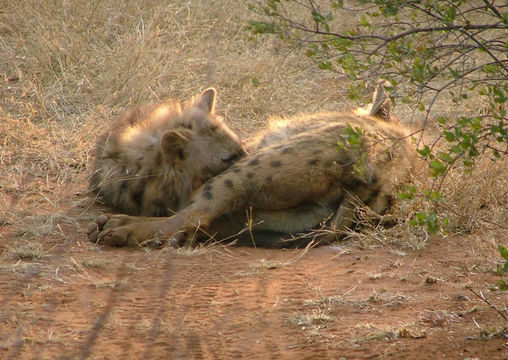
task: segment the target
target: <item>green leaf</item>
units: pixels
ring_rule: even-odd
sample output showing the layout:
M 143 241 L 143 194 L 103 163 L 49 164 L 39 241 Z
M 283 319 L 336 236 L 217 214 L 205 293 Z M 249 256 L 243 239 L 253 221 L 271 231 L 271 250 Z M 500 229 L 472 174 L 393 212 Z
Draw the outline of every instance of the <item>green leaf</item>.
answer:
M 446 124 L 448 121 L 449 120 L 445 117 L 439 116 L 436 120 L 442 125 Z
M 444 171 L 446 168 L 446 166 L 442 164 L 439 160 L 435 159 L 434 159 L 430 161 L 429 164 L 430 167 L 439 171 Z
M 503 291 L 507 291 L 508 289 L 508 284 L 507 284 L 501 279 L 499 280 L 498 281 L 498 285 L 499 289 Z
M 392 5 L 393 4 L 388 4 L 383 8 L 383 12 L 388 16 L 392 16 L 397 14 L 398 12 L 398 8 Z
M 460 75 L 460 72 L 458 70 L 452 69 L 450 68 L 449 70 L 453 78 L 458 79 Z
M 444 15 L 443 18 L 445 23 L 447 24 L 451 24 L 455 20 L 456 14 L 456 10 L 457 10 L 455 5 L 453 5 L 449 7 L 444 11 Z
M 454 162 L 454 158 L 451 157 L 449 153 L 441 152 L 439 152 L 438 155 L 439 158 L 444 161 L 448 163 L 452 163 Z
M 330 70 L 332 69 L 332 65 L 330 61 L 323 61 L 318 63 L 318 67 L 323 70 Z
M 371 24 L 367 19 L 365 15 L 365 14 L 361 16 L 359 20 L 360 26 L 365 27 L 370 27 L 371 25 Z
M 428 157 L 431 151 L 429 147 L 430 146 L 425 145 L 424 148 L 420 149 L 417 149 L 416 152 L 423 158 L 424 158 Z
M 410 200 L 414 198 L 414 195 L 409 193 L 397 193 L 396 195 L 398 199 L 403 200 L 410 199 Z
M 428 196 L 429 200 L 433 202 L 437 202 L 441 200 L 443 200 L 442 199 L 441 195 L 439 191 L 431 191 Z
M 331 1 L 331 7 L 335 9 L 338 8 L 342 9 L 343 7 L 343 0 L 340 0 L 336 1 Z
M 508 250 L 502 245 L 498 245 L 498 251 L 499 251 L 502 258 L 506 260 L 508 260 Z
M 456 140 L 456 137 L 454 133 L 450 131 L 446 130 L 444 130 L 443 133 L 444 136 L 446 141 L 451 142 Z
M 464 151 L 463 150 L 460 146 L 454 145 L 453 144 L 450 148 L 450 152 L 451 151 L 457 154 L 463 154 Z
M 431 177 L 436 177 L 440 175 L 445 173 L 447 167 L 440 161 L 438 159 L 434 159 L 430 161 L 429 162 L 429 173 Z
M 326 18 L 316 11 L 314 9 L 311 13 L 313 18 L 316 23 L 326 23 Z
M 275 33 L 279 30 L 278 26 L 272 23 L 265 22 L 261 22 L 249 20 L 246 29 L 254 34 L 260 34 Z

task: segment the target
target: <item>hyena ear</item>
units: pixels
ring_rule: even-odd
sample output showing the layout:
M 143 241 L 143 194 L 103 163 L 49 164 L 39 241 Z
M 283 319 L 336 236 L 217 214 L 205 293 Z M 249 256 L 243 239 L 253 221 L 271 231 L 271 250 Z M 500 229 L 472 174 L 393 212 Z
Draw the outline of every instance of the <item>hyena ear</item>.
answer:
M 190 132 L 179 130 L 168 130 L 162 135 L 161 142 L 161 147 L 162 153 L 174 162 L 183 161 L 186 157 L 186 152 L 190 138 Z
M 198 100 L 196 101 L 194 105 L 205 111 L 206 113 L 210 114 L 214 112 L 215 105 L 216 91 L 214 88 L 209 88 L 204 91 L 200 96 Z
M 355 114 L 363 116 L 363 115 L 372 116 L 377 118 L 383 121 L 390 122 L 392 121 L 391 112 L 391 101 L 388 94 L 384 88 L 390 85 L 387 81 L 379 81 L 373 94 L 373 98 L 371 103 L 363 107 L 358 108 L 353 111 Z
M 391 85 L 388 81 L 379 80 L 375 90 L 373 94 L 372 107 L 371 107 L 368 115 L 376 117 L 384 121 L 389 122 L 391 121 L 391 101 L 389 97 L 389 93 L 386 92 L 385 88 Z

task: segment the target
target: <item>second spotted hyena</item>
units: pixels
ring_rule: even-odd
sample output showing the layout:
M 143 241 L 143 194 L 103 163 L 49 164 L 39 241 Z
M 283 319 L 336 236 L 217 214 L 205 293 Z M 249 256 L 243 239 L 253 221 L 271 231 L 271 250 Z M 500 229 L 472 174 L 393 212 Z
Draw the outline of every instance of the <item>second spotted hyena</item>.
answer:
M 213 234 L 217 240 L 233 235 L 248 223 L 249 229 L 247 238 L 256 245 L 272 247 L 302 246 L 313 238 L 294 236 L 325 224 L 338 231 L 351 227 L 353 223 L 355 205 L 361 202 L 380 215 L 390 206 L 394 188 L 408 176 L 413 163 L 413 150 L 403 126 L 389 115 L 389 102 L 381 83 L 374 95 L 374 102 L 370 107 L 354 113 L 321 113 L 299 116 L 287 119 L 275 119 L 269 129 L 255 139 L 251 144 L 252 152 L 233 166 L 208 181 L 196 191 L 187 206 L 170 218 L 137 218 L 124 215 L 101 215 L 88 227 L 89 240 L 118 246 L 138 244 L 155 237 L 172 237 L 180 241 L 193 237 L 208 237 Z
M 208 89 L 191 102 L 181 104 L 177 101 L 171 100 L 156 104 L 139 107 L 126 113 L 115 122 L 100 137 L 95 150 L 95 162 L 90 184 L 91 189 L 111 208 L 130 215 L 157 216 L 168 216 L 183 208 L 189 200 L 193 191 L 200 187 L 204 182 L 228 168 L 236 160 L 244 155 L 244 151 L 237 135 L 232 132 L 225 123 L 214 111 L 216 93 L 214 89 Z

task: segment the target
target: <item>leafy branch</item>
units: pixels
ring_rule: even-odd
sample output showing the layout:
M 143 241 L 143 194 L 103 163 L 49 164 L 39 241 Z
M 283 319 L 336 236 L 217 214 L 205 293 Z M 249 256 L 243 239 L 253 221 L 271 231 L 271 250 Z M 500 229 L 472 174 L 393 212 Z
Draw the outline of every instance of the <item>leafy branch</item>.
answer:
M 365 0 L 349 1 L 349 8 L 341 0 L 257 0 L 250 3 L 255 19 L 248 22 L 247 29 L 254 34 L 272 34 L 296 45 L 323 70 L 338 72 L 349 79 L 348 95 L 351 99 L 363 100 L 367 84 L 380 78 L 389 81 L 391 89 L 401 91 L 393 96 L 423 115 L 422 131 L 428 124 L 438 99 L 446 97 L 454 103 L 467 102 L 474 96 L 476 110 L 453 117 L 437 117 L 439 134 L 432 144 L 423 144 L 421 135 L 417 142 L 418 154 L 427 161 L 429 176 L 434 179 L 431 189 L 402 193 L 401 197 L 410 198 L 420 194 L 436 206 L 443 201 L 440 190 L 446 176 L 459 165 L 467 172 L 472 172 L 476 161 L 481 156 L 503 157 L 508 155 L 508 40 L 508 2 L 500 0 L 468 1 L 464 0 Z M 433 231 L 443 228 L 434 213 L 416 214 L 413 221 Z M 358 21 L 343 21 L 354 18 Z

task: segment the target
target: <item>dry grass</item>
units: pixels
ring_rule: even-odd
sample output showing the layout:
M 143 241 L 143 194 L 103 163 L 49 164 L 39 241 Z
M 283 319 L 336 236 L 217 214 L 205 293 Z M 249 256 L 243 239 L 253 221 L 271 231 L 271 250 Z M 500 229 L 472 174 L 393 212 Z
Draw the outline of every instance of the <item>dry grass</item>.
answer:
M 27 259 L 32 260 L 41 259 L 48 255 L 44 250 L 42 244 L 37 242 L 16 242 L 14 246 L 9 249 L 9 253 L 12 258 L 17 259 Z
M 5 209 L 0 216 L 0 224 L 11 225 L 17 234 L 43 239 L 56 234 L 65 237 L 65 225 L 83 231 L 73 219 L 90 219 L 90 204 L 81 196 L 86 190 L 91 147 L 102 127 L 121 111 L 135 104 L 171 97 L 186 99 L 210 85 L 219 90 L 218 111 L 237 129 L 246 135 L 262 127 L 268 115 L 327 110 L 346 110 L 356 106 L 345 99 L 344 77 L 320 71 L 296 49 L 273 38 L 252 38 L 242 30 L 246 20 L 251 17 L 246 2 L 231 0 L 216 2 L 192 1 L 137 1 L 103 0 L 54 2 L 50 0 L 5 0 L 0 11 L 0 170 L 0 208 Z M 473 175 L 452 174 L 443 186 L 448 194 L 445 212 L 451 217 L 454 231 L 499 230 L 499 225 L 508 223 L 507 198 L 508 163 L 486 160 Z M 403 243 L 417 249 L 424 245 L 427 234 L 402 223 L 390 229 L 375 227 L 364 232 L 365 236 L 387 244 Z M 416 201 L 398 204 L 393 211 L 398 218 L 408 219 L 421 204 Z M 461 110 L 443 100 L 436 108 L 449 115 Z M 411 109 L 401 106 L 396 110 L 400 118 L 410 122 Z M 419 185 L 429 183 L 425 176 L 417 175 L 414 180 Z

